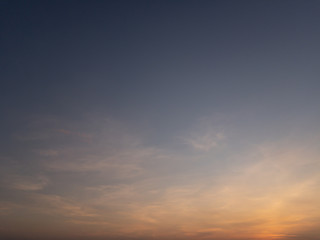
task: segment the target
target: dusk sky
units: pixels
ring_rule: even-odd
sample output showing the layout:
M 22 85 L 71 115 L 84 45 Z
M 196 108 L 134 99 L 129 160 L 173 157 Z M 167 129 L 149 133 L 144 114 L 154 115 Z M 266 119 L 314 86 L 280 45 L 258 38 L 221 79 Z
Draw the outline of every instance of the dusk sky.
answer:
M 0 238 L 6 240 L 273 240 L 320 240 L 320 0 L 294 0 L 194 0 L 44 1 L 1 0 L 0 5 L 0 81 L 0 112 Z

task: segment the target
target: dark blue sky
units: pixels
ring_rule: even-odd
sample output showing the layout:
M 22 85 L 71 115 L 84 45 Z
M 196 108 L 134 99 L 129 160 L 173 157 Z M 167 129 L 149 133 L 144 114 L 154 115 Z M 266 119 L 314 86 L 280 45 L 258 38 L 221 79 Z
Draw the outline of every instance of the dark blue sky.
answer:
M 242 108 L 254 101 L 269 111 L 273 108 L 301 107 L 301 99 L 304 105 L 316 101 L 318 69 L 317 60 L 319 53 L 319 4 L 315 1 L 282 1 L 278 2 L 258 1 L 163 1 L 156 2 L 146 1 L 93 1 L 89 4 L 85 1 L 71 1 L 58 3 L 37 1 L 2 1 L 2 36 L 1 40 L 3 69 L 1 73 L 3 102 L 11 106 L 8 110 L 18 109 L 29 113 L 78 114 L 93 108 L 97 111 L 106 111 L 127 117 L 147 112 L 151 114 L 171 114 L 179 109 L 180 113 L 188 117 L 190 110 L 202 114 L 227 108 Z

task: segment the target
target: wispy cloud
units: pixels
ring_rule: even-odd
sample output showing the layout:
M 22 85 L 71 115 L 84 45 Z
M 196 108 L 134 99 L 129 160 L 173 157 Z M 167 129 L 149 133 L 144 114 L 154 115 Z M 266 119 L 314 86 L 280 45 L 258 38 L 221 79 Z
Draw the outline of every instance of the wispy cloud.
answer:
M 69 227 L 81 227 L 87 236 L 100 237 L 165 238 L 200 239 L 250 239 L 254 240 L 277 239 L 290 240 L 302 236 L 305 229 L 314 229 L 317 225 L 313 220 L 320 218 L 319 206 L 320 198 L 317 188 L 320 181 L 318 173 L 320 168 L 316 144 L 309 144 L 287 140 L 261 144 L 253 143 L 238 151 L 233 151 L 228 147 L 233 135 L 227 137 L 223 127 L 218 127 L 210 122 L 198 126 L 181 134 L 188 148 L 183 147 L 178 151 L 149 144 L 143 139 L 131 133 L 119 124 L 107 122 L 110 126 L 95 125 L 95 130 L 88 130 L 87 123 L 83 123 L 86 132 L 93 136 L 91 142 L 78 141 L 82 137 L 74 133 L 81 132 L 67 124 L 56 125 L 51 129 L 65 129 L 55 133 L 60 141 L 49 141 L 44 144 L 34 144 L 38 146 L 29 152 L 29 157 L 34 165 L 23 173 L 24 162 L 7 174 L 6 191 L 16 195 L 14 202 L 18 204 L 2 211 L 7 212 L 18 211 L 18 206 L 24 206 L 30 212 L 37 213 L 41 216 L 54 216 Z
M 49 182 L 48 178 L 42 175 L 29 176 L 25 175 L 18 175 L 17 173 L 13 174 L 8 173 L 3 176 L 3 182 L 6 187 L 18 190 L 29 191 L 36 191 L 41 190 L 46 187 Z
M 34 194 L 29 197 L 33 200 L 36 205 L 32 207 L 43 213 L 53 215 L 59 214 L 59 215 L 71 217 L 94 217 L 98 216 L 98 215 L 97 211 L 92 208 L 91 208 L 80 202 L 68 199 L 65 198 L 58 195 L 40 194 Z
M 60 153 L 60 151 L 59 150 L 49 149 L 40 149 L 38 150 L 33 150 L 35 153 L 41 156 L 46 157 L 54 157 L 59 155 Z
M 214 121 L 210 119 L 205 119 L 201 121 L 195 127 L 182 137 L 181 138 L 183 142 L 190 146 L 194 149 L 201 152 L 208 152 L 220 146 L 225 139 L 226 137 L 222 126 Z
M 185 138 L 184 141 L 191 146 L 196 150 L 203 151 L 207 152 L 217 147 L 225 137 L 222 133 L 218 132 L 219 133 L 209 132 L 202 135 L 198 135 L 192 136 L 188 138 Z
M 75 158 L 69 159 L 68 156 L 60 155 L 58 159 L 54 159 L 50 161 L 42 161 L 47 170 L 53 171 L 66 172 L 102 172 L 107 175 L 116 178 L 126 178 L 136 176 L 141 174 L 145 171 L 142 163 L 157 157 L 155 150 L 151 148 L 137 148 L 135 149 L 124 149 L 120 152 L 115 153 L 111 155 L 107 153 L 101 153 L 93 155 L 82 156 L 78 156 Z
M 121 217 L 124 222 L 129 222 L 125 229 L 120 227 L 121 231 L 132 236 L 143 236 L 143 234 L 155 234 L 160 237 L 163 230 L 166 229 L 166 236 L 176 236 L 195 237 L 203 239 L 220 238 L 247 239 L 249 234 L 253 239 L 264 239 L 268 238 L 281 239 L 294 239 L 298 228 L 304 228 L 308 223 L 311 216 L 319 216 L 319 212 L 315 211 L 316 199 L 320 200 L 316 188 L 319 183 L 319 178 L 315 172 L 310 175 L 301 174 L 301 160 L 309 154 L 307 150 L 272 148 L 261 153 L 261 147 L 257 147 L 256 154 L 251 154 L 244 156 L 238 156 L 247 160 L 219 176 L 211 177 L 206 176 L 193 180 L 192 184 L 166 184 L 164 187 L 160 180 L 151 182 L 149 186 L 142 182 L 116 186 L 104 186 L 88 189 L 88 191 L 98 191 L 100 197 L 95 197 L 95 204 L 102 205 L 109 205 L 121 212 Z
M 19 210 L 24 207 L 19 204 L 13 203 L 14 202 L 4 201 L 0 201 L 0 216 L 3 215 L 7 215 L 12 214 L 15 210 Z
M 92 140 L 93 136 L 90 134 L 77 131 L 73 131 L 66 129 L 56 129 L 53 131 L 55 131 L 61 134 L 69 136 L 76 137 L 88 142 L 92 142 Z

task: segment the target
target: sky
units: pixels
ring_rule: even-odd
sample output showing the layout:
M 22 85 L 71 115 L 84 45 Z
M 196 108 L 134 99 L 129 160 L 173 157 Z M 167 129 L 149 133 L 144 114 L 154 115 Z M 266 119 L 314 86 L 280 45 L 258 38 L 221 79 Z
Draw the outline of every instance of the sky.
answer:
M 11 240 L 253 240 L 320 240 L 320 225 L 320 9 L 320 1 L 219 0 L 190 0 L 46 1 L 1 0 L 0 5 L 1 86 L 0 91 L 0 238 Z

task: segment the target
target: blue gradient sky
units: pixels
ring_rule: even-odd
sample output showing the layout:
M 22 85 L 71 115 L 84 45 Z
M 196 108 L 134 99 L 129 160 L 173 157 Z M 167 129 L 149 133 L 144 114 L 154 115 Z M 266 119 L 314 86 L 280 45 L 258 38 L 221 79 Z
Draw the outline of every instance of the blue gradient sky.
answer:
M 320 233 L 320 128 L 320 86 L 319 77 L 320 3 L 316 1 L 260 1 L 0 1 L 1 54 L 0 139 L 0 236 L 6 239 L 94 239 L 201 239 L 220 240 L 249 239 L 318 240 Z

